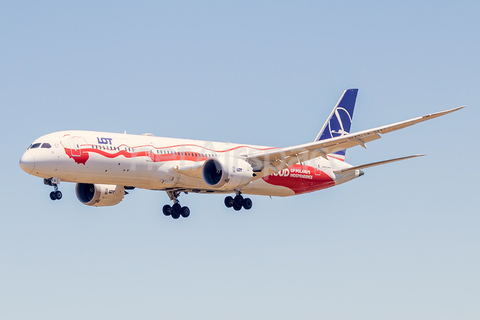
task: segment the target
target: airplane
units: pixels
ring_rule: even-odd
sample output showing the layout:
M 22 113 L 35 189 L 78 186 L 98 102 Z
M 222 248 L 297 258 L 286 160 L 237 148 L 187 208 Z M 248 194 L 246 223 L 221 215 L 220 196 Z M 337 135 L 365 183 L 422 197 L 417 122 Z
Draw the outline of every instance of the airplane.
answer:
M 350 131 L 358 89 L 347 89 L 342 95 L 313 142 L 283 148 L 252 145 L 157 137 L 149 133 L 140 135 L 87 131 L 62 131 L 48 134 L 36 139 L 22 156 L 19 162 L 20 167 L 29 174 L 43 178 L 45 184 L 54 188 L 50 195 L 51 200 L 58 200 L 63 197 L 59 187 L 60 181 L 76 183 L 75 193 L 80 202 L 89 206 L 112 206 L 121 202 L 128 191 L 136 188 L 165 191 L 174 205 L 166 204 L 162 213 L 175 219 L 191 215 L 188 206 L 181 206 L 178 199 L 181 193 L 230 194 L 224 198 L 224 205 L 237 211 L 252 208 L 252 200 L 242 195 L 256 195 L 285 197 L 317 191 L 339 185 L 364 175 L 363 169 L 420 156 L 414 155 L 354 166 L 345 162 L 346 150 L 356 146 L 366 147 L 367 143 L 381 138 L 381 135 L 460 110 L 464 106 L 388 125 L 353 133 Z

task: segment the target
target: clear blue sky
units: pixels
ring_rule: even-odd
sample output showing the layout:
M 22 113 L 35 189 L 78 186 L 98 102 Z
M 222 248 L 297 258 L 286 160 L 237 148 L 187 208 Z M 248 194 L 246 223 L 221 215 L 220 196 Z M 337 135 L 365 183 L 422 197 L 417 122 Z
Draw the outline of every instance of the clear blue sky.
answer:
M 191 2 L 125 1 L 5 1 L 0 4 L 0 127 L 3 146 L 0 159 L 0 319 L 473 319 L 480 319 L 480 230 L 478 149 L 480 68 L 479 1 L 332 1 L 328 2 L 286 1 Z M 365 170 L 364 177 L 336 188 L 286 199 L 254 196 L 254 209 L 237 213 L 223 207 L 223 196 L 181 195 L 182 203 L 192 209 L 191 218 L 175 221 L 162 215 L 161 208 L 168 200 L 166 193 L 135 189 L 120 205 L 108 208 L 89 208 L 76 200 L 73 184 L 62 184 L 63 200 L 52 202 L 42 181 L 21 171 L 17 162 L 33 139 L 56 130 L 77 129 L 138 133 L 151 132 L 155 135 L 280 146 L 288 146 L 312 141 L 344 88 L 360 88 L 352 130 L 361 130 L 467 104 L 467 108 L 454 114 L 387 135 L 363 148 L 350 149 L 347 160 L 354 165 L 423 152 L 429 156 Z

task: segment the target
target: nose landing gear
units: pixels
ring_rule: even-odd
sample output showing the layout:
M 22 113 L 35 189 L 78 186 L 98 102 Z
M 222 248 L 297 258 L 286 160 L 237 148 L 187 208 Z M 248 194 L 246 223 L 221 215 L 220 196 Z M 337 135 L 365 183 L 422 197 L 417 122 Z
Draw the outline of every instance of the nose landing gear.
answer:
M 174 219 L 178 219 L 181 216 L 185 218 L 189 217 L 190 213 L 190 209 L 186 206 L 181 206 L 178 200 L 178 198 L 180 194 L 180 192 L 176 191 L 167 191 L 167 193 L 172 201 L 174 201 L 173 207 L 168 204 L 164 205 L 163 209 L 162 210 L 165 216 L 170 216 Z
M 44 184 L 47 185 L 54 187 L 54 192 L 53 190 L 50 194 L 50 199 L 53 200 L 60 200 L 62 197 L 62 193 L 59 189 L 58 191 L 58 186 L 60 183 L 60 179 L 58 178 L 50 178 L 48 179 L 44 179 Z
M 58 190 L 54 191 L 53 190 L 50 194 L 50 199 L 53 200 L 60 200 L 62 197 L 62 192 Z

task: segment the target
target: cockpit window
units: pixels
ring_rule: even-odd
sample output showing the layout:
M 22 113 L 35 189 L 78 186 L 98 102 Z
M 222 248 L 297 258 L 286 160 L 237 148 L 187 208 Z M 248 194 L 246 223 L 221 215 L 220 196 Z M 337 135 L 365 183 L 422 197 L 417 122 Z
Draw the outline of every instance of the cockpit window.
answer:
M 41 147 L 42 148 L 51 148 L 51 145 L 48 143 L 43 143 Z
M 32 144 L 30 148 L 31 149 L 40 147 L 41 143 L 34 143 L 36 144 Z

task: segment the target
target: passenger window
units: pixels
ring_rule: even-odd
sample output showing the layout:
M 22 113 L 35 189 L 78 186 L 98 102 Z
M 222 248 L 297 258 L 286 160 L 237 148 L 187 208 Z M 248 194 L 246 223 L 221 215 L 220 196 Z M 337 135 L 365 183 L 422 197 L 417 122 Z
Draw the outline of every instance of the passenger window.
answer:
M 42 148 L 51 148 L 51 145 L 48 143 L 43 143 L 41 147 Z
M 32 145 L 31 148 L 34 149 L 32 148 L 36 148 L 40 147 L 41 143 L 36 143 Z

